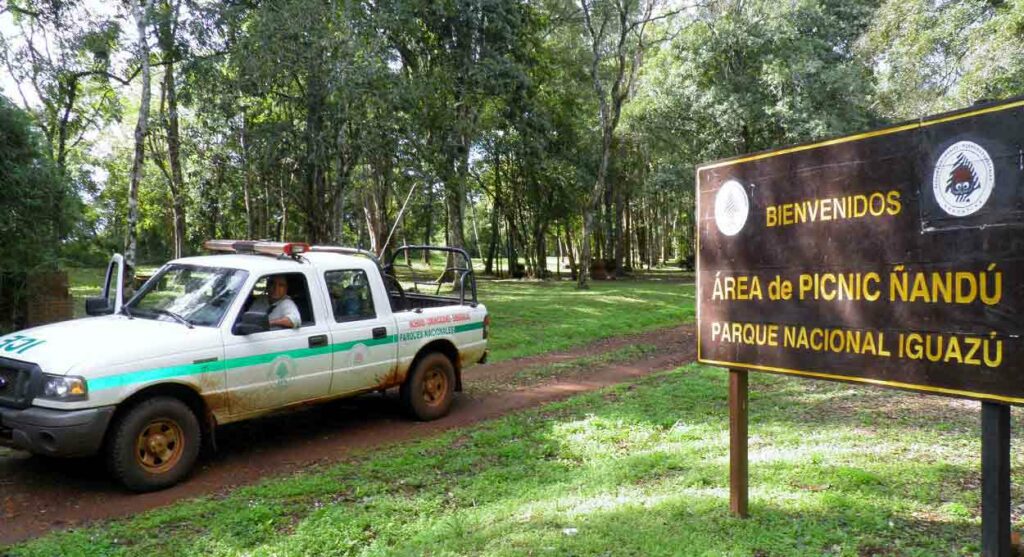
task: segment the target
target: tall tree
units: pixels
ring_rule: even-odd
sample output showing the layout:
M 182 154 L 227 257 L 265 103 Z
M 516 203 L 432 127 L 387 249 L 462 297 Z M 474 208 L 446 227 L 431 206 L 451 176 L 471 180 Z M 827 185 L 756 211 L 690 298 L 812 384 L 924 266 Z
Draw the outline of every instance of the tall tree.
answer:
M 602 199 L 609 195 L 607 177 L 613 154 L 613 144 L 623 107 L 634 91 L 638 74 L 646 52 L 653 42 L 648 33 L 655 21 L 666 18 L 675 12 L 662 13 L 654 11 L 660 6 L 659 0 L 580 0 L 584 28 L 589 44 L 591 57 L 589 71 L 599 108 L 599 129 L 601 140 L 599 163 L 594 183 L 583 209 L 583 225 L 582 248 L 577 284 L 578 288 L 587 288 L 591 263 L 591 245 L 593 238 L 594 219 Z M 603 232 L 610 248 L 612 239 L 611 215 L 608 215 Z M 611 249 L 606 249 L 605 257 L 609 257 Z
M 117 44 L 120 28 L 116 21 L 108 17 L 91 13 L 86 7 L 74 2 L 49 2 L 26 0 L 12 0 L 0 7 L 0 15 L 10 14 L 12 26 L 0 26 L 0 60 L 15 84 L 23 109 L 33 114 L 45 137 L 51 159 L 55 164 L 60 180 L 73 186 L 88 179 L 69 160 L 75 152 L 81 154 L 87 134 L 98 131 L 118 115 L 119 105 L 112 82 L 126 84 L 130 78 L 118 76 L 112 67 L 112 54 Z M 61 241 L 66 231 L 62 221 L 54 230 L 50 240 L 56 242 Z M 50 208 L 56 214 L 60 209 L 56 205 Z
M 186 221 L 185 194 L 185 186 L 182 168 L 180 130 L 178 104 L 176 65 L 181 57 L 177 41 L 181 4 L 181 0 L 161 0 L 154 11 L 154 24 L 164 72 L 161 84 L 159 111 L 159 119 L 165 135 L 167 158 L 167 165 L 154 152 L 154 158 L 158 163 L 167 180 L 171 197 L 171 204 L 173 224 L 173 254 L 174 258 L 183 257 L 185 250 L 185 225 Z
M 145 158 L 145 141 L 148 123 L 151 93 L 150 88 L 150 51 L 148 39 L 148 29 L 152 0 L 129 0 L 138 35 L 138 53 L 142 83 L 141 87 L 139 113 L 134 135 L 134 150 L 128 195 L 128 212 L 125 254 L 125 262 L 129 279 L 133 279 L 136 266 L 137 238 L 137 229 L 139 217 L 139 204 L 138 200 L 139 186 L 143 178 Z

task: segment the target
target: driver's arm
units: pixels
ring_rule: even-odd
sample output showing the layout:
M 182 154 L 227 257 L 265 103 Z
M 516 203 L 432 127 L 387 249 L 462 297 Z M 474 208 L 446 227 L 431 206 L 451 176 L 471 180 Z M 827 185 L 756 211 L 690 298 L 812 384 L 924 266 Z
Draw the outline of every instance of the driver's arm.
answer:
M 269 322 L 269 325 L 286 328 L 298 328 L 301 323 L 301 316 L 296 304 L 289 297 L 279 302 L 278 307 L 285 315 Z

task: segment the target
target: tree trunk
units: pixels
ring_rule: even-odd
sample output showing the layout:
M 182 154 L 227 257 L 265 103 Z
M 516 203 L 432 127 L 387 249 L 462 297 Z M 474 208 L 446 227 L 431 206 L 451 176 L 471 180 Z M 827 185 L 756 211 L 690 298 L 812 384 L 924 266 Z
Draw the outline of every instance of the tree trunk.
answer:
M 620 184 L 614 191 L 614 230 L 612 231 L 613 241 L 613 264 L 614 276 L 621 277 L 625 276 L 624 267 L 624 198 L 623 189 Z
M 287 199 L 285 183 L 285 179 L 283 175 L 279 182 L 280 187 L 278 193 L 278 202 L 280 214 L 277 232 L 277 237 L 279 241 L 285 241 L 287 234 L 288 217 L 287 208 Z M 291 180 L 289 172 L 289 183 Z
M 434 193 L 432 185 L 431 185 L 426 188 L 427 194 L 427 211 L 424 236 L 423 245 L 430 245 L 433 234 L 434 210 Z M 430 260 L 430 255 L 428 250 L 422 250 L 423 263 L 429 264 Z
M 534 243 L 536 262 L 536 277 L 540 279 L 544 279 L 548 277 L 546 257 L 546 231 L 547 227 L 541 223 L 537 223 L 534 233 Z
M 475 208 L 477 203 L 470 203 L 472 226 L 474 237 L 474 256 L 478 258 L 481 256 L 480 245 L 480 241 L 478 228 Z
M 168 159 L 170 168 L 168 184 L 171 195 L 173 226 L 173 252 L 175 258 L 182 257 L 185 251 L 186 216 L 185 211 L 185 189 L 181 161 L 181 147 L 175 73 L 175 64 L 177 57 L 175 42 L 178 21 L 179 5 L 164 0 L 155 25 L 157 39 L 165 66 L 161 94 L 161 120 L 166 138 Z
M 324 206 L 329 198 L 327 194 L 327 178 L 324 166 L 324 132 L 326 100 L 327 95 L 323 78 L 322 64 L 315 56 L 309 63 L 309 67 L 305 100 L 306 118 L 304 167 L 305 195 L 302 205 L 306 220 L 305 225 L 306 241 L 312 244 L 328 243 L 330 234 L 330 218 L 332 205 Z
M 494 269 L 493 265 L 497 252 L 499 242 L 500 230 L 500 226 L 499 213 L 500 207 L 498 203 L 497 192 L 497 186 L 495 189 L 495 201 L 491 211 L 491 235 L 489 248 L 485 266 L 485 274 L 494 275 Z
M 383 256 L 384 245 L 387 240 L 388 230 L 388 217 L 387 213 L 388 195 L 390 188 L 390 168 L 384 160 L 385 156 L 375 164 L 370 187 L 364 198 L 364 209 L 371 248 L 372 252 L 379 256 Z
M 125 246 L 126 279 L 130 283 L 134 278 L 134 273 L 137 263 L 136 259 L 137 245 L 137 228 L 139 217 L 138 193 L 144 170 L 145 154 L 144 142 L 148 122 L 151 92 L 150 87 L 150 65 L 149 56 L 150 52 L 147 36 L 148 18 L 152 0 L 143 0 L 141 5 L 135 1 L 131 2 L 133 15 L 136 21 L 140 50 L 142 86 L 138 119 L 134 135 L 134 152 L 129 185 L 127 235 Z
M 181 161 L 178 109 L 174 73 L 174 66 L 171 62 L 165 69 L 165 88 L 167 97 L 168 115 L 166 132 L 168 147 L 168 155 L 171 172 L 171 186 L 174 226 L 174 258 L 184 257 L 185 253 L 185 240 L 186 228 L 185 189 Z
M 565 228 L 565 238 L 570 268 L 571 280 L 577 280 L 579 269 L 575 255 L 575 244 L 572 237 L 571 229 L 571 225 L 567 225 Z
M 251 184 L 252 173 L 249 166 L 250 160 L 247 138 L 247 117 L 243 114 L 240 134 L 241 154 L 243 163 L 242 182 L 244 207 L 246 223 L 246 239 L 250 240 L 254 239 L 254 229 Z

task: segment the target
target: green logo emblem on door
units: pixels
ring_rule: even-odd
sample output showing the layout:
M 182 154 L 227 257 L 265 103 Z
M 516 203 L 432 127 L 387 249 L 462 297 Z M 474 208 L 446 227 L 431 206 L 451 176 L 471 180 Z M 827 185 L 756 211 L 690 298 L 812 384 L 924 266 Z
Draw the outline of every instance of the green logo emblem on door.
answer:
M 288 387 L 295 374 L 295 364 L 291 357 L 281 356 L 271 361 L 267 378 L 277 389 L 284 389 Z

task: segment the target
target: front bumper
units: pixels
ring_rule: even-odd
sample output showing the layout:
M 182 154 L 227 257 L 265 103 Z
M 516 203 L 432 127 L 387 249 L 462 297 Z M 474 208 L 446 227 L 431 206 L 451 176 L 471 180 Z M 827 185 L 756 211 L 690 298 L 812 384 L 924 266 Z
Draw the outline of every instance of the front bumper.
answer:
M 104 435 L 115 410 L 114 406 L 68 411 L 43 408 L 30 406 L 24 409 L 0 407 L 0 445 L 28 451 L 37 454 L 61 457 L 89 456 L 97 453 L 102 445 Z

